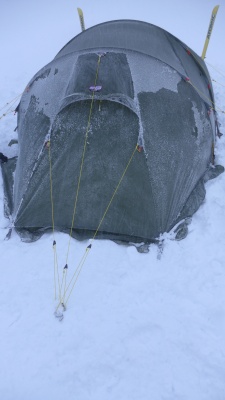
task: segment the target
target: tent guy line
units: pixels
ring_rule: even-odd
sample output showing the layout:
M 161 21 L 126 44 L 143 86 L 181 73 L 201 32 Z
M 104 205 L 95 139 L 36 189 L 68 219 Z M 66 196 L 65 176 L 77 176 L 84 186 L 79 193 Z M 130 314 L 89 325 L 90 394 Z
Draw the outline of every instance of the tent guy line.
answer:
M 57 318 L 62 317 L 61 312 L 59 315 L 58 311 L 61 305 L 63 311 L 65 311 L 69 299 L 75 286 L 82 269 L 89 253 L 92 247 L 93 243 L 104 220 L 118 191 L 126 173 L 131 163 L 136 152 L 141 152 L 140 146 L 137 144 L 125 168 L 117 185 L 107 206 L 104 213 L 94 234 L 81 259 L 68 285 L 66 285 L 66 276 L 68 269 L 68 265 L 66 264 L 63 269 L 62 280 L 61 284 L 59 288 L 59 302 L 57 306 L 55 311 L 55 315 Z M 53 248 L 56 247 L 55 239 L 53 243 Z M 58 270 L 58 266 L 54 266 L 54 270 Z M 61 294 L 64 286 L 64 292 L 63 297 Z M 66 296 L 67 292 L 69 292 L 67 298 Z M 55 255 L 54 260 L 55 262 Z M 70 288 L 71 285 L 71 290 Z
M 7 101 L 4 106 L 1 107 L 0 111 L 1 111 L 11 103 L 15 101 L 15 100 L 19 100 L 22 95 L 23 95 L 24 91 L 23 92 L 17 95 L 12 99 Z M 213 65 L 207 61 L 205 61 L 206 65 L 207 65 L 213 69 L 217 72 L 222 76 L 225 77 L 225 73 L 224 71 L 222 72 L 217 68 Z M 15 108 L 11 108 L 13 106 L 11 106 L 9 110 L 9 112 L 6 111 L 5 113 L 0 116 L 0 119 L 4 117 L 5 116 L 9 115 L 11 113 L 15 112 Z M 213 82 L 215 82 L 220 85 L 224 87 L 224 83 L 223 85 L 219 80 L 212 79 Z M 219 108 L 216 109 L 224 113 L 224 111 Z M 188 49 L 187 47 L 187 51 L 190 51 L 189 47 Z M 200 90 L 197 88 L 196 86 L 196 90 Z M 193 57 L 195 56 L 192 53 Z M 28 88 L 24 89 L 27 90 L 27 89 Z M 101 100 L 100 101 L 101 103 Z
M 91 119 L 95 94 L 93 90 L 89 114 L 86 132 L 84 138 L 84 143 L 82 156 L 81 160 L 80 171 L 77 186 L 75 198 L 72 218 L 70 231 L 69 238 L 68 247 L 66 257 L 66 261 L 65 266 L 63 270 L 63 276 L 61 286 L 61 290 L 59 290 L 60 296 L 61 298 L 62 288 L 64 285 L 64 294 L 63 298 L 65 298 L 66 286 L 66 282 L 68 266 L 68 261 L 72 235 L 74 224 L 77 205 L 78 198 L 80 187 L 81 178 L 83 169 L 84 161 L 88 140 L 88 134 L 90 129 Z M 49 149 L 50 173 L 50 184 L 51 188 L 50 191 L 51 197 L 52 219 L 53 227 L 54 225 L 54 209 L 53 196 L 52 173 L 52 165 L 50 148 L 51 144 L 50 139 L 50 132 L 49 134 L 49 139 L 46 144 Z M 94 87 L 96 87 L 98 78 L 98 73 L 102 55 L 99 55 L 98 59 L 96 72 L 95 76 Z M 54 270 L 59 269 L 55 266 Z
M 79 192 L 84 162 L 85 155 L 90 127 L 92 113 L 95 94 L 95 90 L 93 90 L 86 132 L 84 138 L 84 143 L 79 176 L 74 204 L 74 208 L 69 238 L 68 248 L 66 258 L 66 263 L 63 269 L 62 278 L 60 284 L 58 261 L 56 246 L 55 236 L 54 209 L 52 177 L 51 145 L 51 136 L 49 132 L 46 142 L 46 146 L 49 152 L 50 183 L 50 192 L 52 208 L 52 225 L 53 239 L 54 261 L 54 274 L 55 296 L 57 292 L 56 285 L 56 281 L 58 281 L 58 294 L 59 302 L 54 315 L 62 321 L 62 314 L 58 311 L 60 307 L 65 311 L 67 304 L 83 267 L 93 243 L 96 237 L 102 223 L 108 211 L 119 188 L 136 151 L 141 152 L 141 147 L 137 144 L 126 166 L 117 186 L 116 187 L 107 207 L 101 219 L 91 242 L 87 247 L 69 283 L 67 284 L 68 260 L 72 234 L 72 230 L 74 226 L 75 215 Z M 94 87 L 97 85 L 98 75 L 101 58 L 104 54 L 100 54 L 98 59 Z M 67 291 L 69 296 L 66 297 Z

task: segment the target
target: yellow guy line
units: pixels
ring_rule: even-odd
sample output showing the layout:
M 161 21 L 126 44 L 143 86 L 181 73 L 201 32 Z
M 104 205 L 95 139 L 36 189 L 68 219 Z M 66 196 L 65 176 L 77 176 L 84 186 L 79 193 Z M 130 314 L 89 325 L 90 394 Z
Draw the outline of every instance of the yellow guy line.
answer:
M 84 161 L 86 150 L 88 138 L 88 135 L 90 127 L 92 113 L 93 109 L 93 105 L 95 96 L 95 92 L 93 90 L 92 95 L 91 104 L 89 113 L 88 122 L 86 130 L 84 143 L 82 157 L 79 175 L 76 194 L 75 199 L 73 213 L 70 231 L 69 240 L 66 258 L 66 264 L 63 270 L 63 275 L 61 287 L 62 288 L 64 284 L 64 293 L 63 298 L 64 300 L 66 289 L 66 285 L 67 267 L 69 254 L 72 235 L 73 228 L 74 226 L 75 216 L 78 198 L 80 188 L 80 184 L 83 170 Z M 98 77 L 101 58 L 101 55 L 99 55 L 98 60 L 94 86 L 96 86 Z
M 65 300 L 63 304 L 65 308 L 67 304 L 73 290 L 77 281 L 83 266 L 85 262 L 93 243 L 96 237 L 106 215 L 109 209 L 118 190 L 129 167 L 134 156 L 138 148 L 137 144 L 129 160 L 121 177 L 108 204 L 102 218 L 101 219 L 89 246 L 86 249 L 84 254 L 69 283 L 64 294 L 65 296 L 68 291 L 74 279 L 74 282 L 70 290 L 66 300 Z M 60 303 L 59 303 L 56 310 L 57 311 L 60 305 Z
M 22 97 L 20 96 L 24 93 L 22 91 L 22 93 L 18 95 L 14 98 L 6 103 L 5 104 L 0 110 L 1 111 L 6 107 L 13 102 L 13 103 L 20 97 Z M 10 109 L 12 107 L 11 105 Z
M 50 190 L 51 204 L 52 224 L 53 241 L 54 261 L 54 277 L 55 297 L 55 301 L 57 297 L 56 282 L 57 279 L 58 281 L 58 285 L 59 299 L 61 302 L 61 291 L 60 286 L 59 273 L 58 262 L 56 246 L 55 235 L 54 213 L 53 191 L 52 171 L 51 149 L 51 142 L 49 138 L 48 147 L 49 158 L 50 178 Z
M 215 103 L 206 95 L 201 91 L 189 80 L 190 81 L 187 81 L 193 88 L 207 100 L 211 103 L 214 107 L 211 108 L 215 111 L 220 111 L 221 113 L 225 113 L 225 111 L 224 111 L 218 107 L 215 107 Z

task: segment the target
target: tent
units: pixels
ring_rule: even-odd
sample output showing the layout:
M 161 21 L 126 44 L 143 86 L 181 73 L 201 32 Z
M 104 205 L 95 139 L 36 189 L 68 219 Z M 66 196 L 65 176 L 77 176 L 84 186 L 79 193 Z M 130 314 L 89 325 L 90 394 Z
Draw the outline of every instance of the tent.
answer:
M 29 83 L 22 96 L 18 109 L 18 135 L 19 147 L 15 173 L 13 196 L 13 225 L 24 240 L 33 240 L 52 227 L 58 231 L 71 232 L 74 237 L 85 238 L 93 236 L 131 242 L 150 242 L 156 240 L 163 232 L 168 232 L 180 222 L 185 221 L 198 209 L 205 196 L 204 182 L 213 161 L 213 148 L 216 135 L 216 114 L 213 108 L 214 100 L 210 77 L 204 61 L 184 43 L 161 28 L 148 23 L 131 20 L 119 20 L 99 24 L 84 31 L 67 43 L 51 62 L 39 71 Z

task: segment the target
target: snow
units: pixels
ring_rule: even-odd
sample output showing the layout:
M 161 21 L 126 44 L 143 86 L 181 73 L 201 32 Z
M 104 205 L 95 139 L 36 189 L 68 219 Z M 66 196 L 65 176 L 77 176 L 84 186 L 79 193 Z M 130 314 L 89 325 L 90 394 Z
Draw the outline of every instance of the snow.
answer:
M 122 246 L 109 241 L 94 240 L 73 291 L 69 299 L 63 321 L 59 322 L 54 313 L 57 302 L 54 298 L 54 268 L 52 244 L 53 234 L 46 234 L 37 242 L 26 244 L 14 233 L 9 241 L 4 240 L 9 222 L 3 216 L 3 196 L 2 178 L 0 174 L 0 308 L 1 322 L 0 399 L 5 400 L 75 399 L 80 400 L 224 400 L 225 396 L 225 260 L 224 230 L 225 222 L 225 173 L 219 177 L 206 183 L 206 198 L 204 203 L 193 217 L 187 238 L 178 242 L 167 237 L 161 258 L 157 259 L 158 247 L 151 245 L 149 254 L 139 254 L 133 246 Z M 0 65 L 1 79 L 0 108 L 10 99 L 16 97 L 35 73 L 52 59 L 64 44 L 80 31 L 79 23 L 74 2 L 49 1 L 39 0 L 36 5 L 26 0 L 17 1 L 13 0 L 2 5 L 2 29 L 5 29 L 5 39 L 2 50 L 6 61 Z M 153 5 L 143 0 L 136 3 L 113 1 L 114 6 L 98 0 L 91 7 L 87 1 L 81 0 L 78 5 L 84 12 L 86 26 L 112 19 L 129 18 L 146 20 L 166 29 L 185 42 L 199 54 L 201 53 L 211 11 L 215 3 L 210 0 L 189 1 L 186 6 L 179 0 L 159 0 Z M 225 60 L 221 58 L 221 39 L 224 35 L 224 5 L 221 4 L 210 42 L 207 59 L 216 69 L 209 67 L 213 83 L 217 109 L 223 137 L 216 142 L 216 163 L 225 165 L 225 114 L 220 111 L 224 110 Z M 8 147 L 8 143 L 15 135 L 16 117 L 10 114 L 0 120 L 0 151 L 11 157 L 16 153 L 16 146 Z M 81 242 L 71 239 L 68 261 L 68 282 L 85 254 L 90 241 Z M 68 235 L 55 233 L 60 274 L 66 262 L 69 239 Z

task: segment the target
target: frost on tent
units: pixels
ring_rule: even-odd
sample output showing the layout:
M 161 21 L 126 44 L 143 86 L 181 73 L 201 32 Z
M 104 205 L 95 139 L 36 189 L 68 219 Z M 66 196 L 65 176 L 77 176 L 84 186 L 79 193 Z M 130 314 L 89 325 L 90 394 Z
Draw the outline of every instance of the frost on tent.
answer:
M 50 161 L 52 174 L 52 188 L 54 207 L 54 226 L 59 231 L 70 232 L 74 206 L 73 201 L 79 182 L 79 195 L 77 199 L 75 224 L 72 228 L 72 236 L 83 239 L 91 237 L 98 226 L 112 197 L 112 201 L 96 237 L 136 243 L 147 243 L 157 240 L 163 234 L 193 215 L 204 199 L 206 174 L 210 170 L 213 158 L 212 150 L 216 129 L 216 112 L 208 112 L 213 100 L 211 80 L 204 61 L 193 52 L 188 53 L 186 45 L 162 29 L 144 22 L 122 20 L 108 22 L 87 29 L 68 43 L 47 66 L 42 68 L 28 84 L 29 90 L 23 94 L 18 112 L 19 155 L 16 167 L 13 201 L 13 216 L 15 228 L 19 234 L 32 239 L 52 227 L 52 202 L 50 196 Z M 112 196 L 122 176 L 122 182 L 117 193 Z M 129 164 L 134 149 L 134 156 Z

